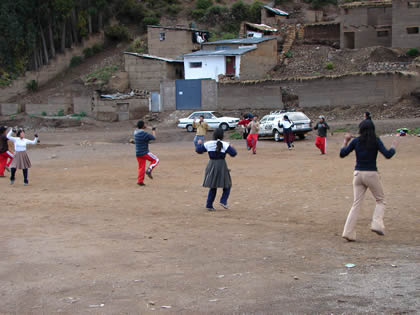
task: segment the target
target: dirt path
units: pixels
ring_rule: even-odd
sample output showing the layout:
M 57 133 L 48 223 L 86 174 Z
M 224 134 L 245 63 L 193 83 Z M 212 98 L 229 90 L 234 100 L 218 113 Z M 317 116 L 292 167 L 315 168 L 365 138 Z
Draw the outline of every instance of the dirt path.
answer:
M 42 146 L 29 151 L 34 166 L 30 171 L 30 186 L 24 188 L 20 174 L 14 186 L 10 186 L 7 179 L 0 179 L 2 206 L 0 210 L 0 314 L 139 314 L 150 313 L 197 314 L 360 313 L 416 313 L 420 311 L 420 278 L 419 274 L 420 248 L 420 174 L 419 170 L 420 137 L 404 137 L 397 154 L 393 160 L 378 159 L 388 206 L 386 213 L 386 236 L 380 237 L 370 232 L 368 226 L 374 203 L 371 196 L 366 200 L 358 225 L 358 243 L 347 243 L 340 237 L 344 221 L 352 201 L 352 171 L 355 155 L 342 160 L 337 155 L 342 135 L 328 138 L 328 155 L 322 157 L 314 147 L 312 138 L 296 142 L 296 150 L 289 152 L 284 144 L 260 140 L 257 155 L 253 156 L 245 149 L 243 141 L 232 142 L 239 152 L 236 158 L 228 160 L 234 184 L 230 200 L 232 210 L 204 211 L 206 190 L 200 186 L 208 157 L 195 154 L 191 142 L 157 142 L 150 147 L 161 159 L 153 181 L 147 179 L 144 189 L 136 185 L 136 164 L 133 145 L 118 143 L 123 134 L 105 128 L 101 130 L 66 130 L 41 134 Z M 390 145 L 392 137 L 383 137 L 385 144 Z M 354 263 L 357 267 L 346 269 L 346 263 Z

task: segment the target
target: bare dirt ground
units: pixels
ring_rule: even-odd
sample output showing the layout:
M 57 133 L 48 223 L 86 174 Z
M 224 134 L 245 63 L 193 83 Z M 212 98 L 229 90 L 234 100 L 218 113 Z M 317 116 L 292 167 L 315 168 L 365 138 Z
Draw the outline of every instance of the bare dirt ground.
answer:
M 341 238 L 342 227 L 352 202 L 352 171 L 355 161 L 354 154 L 344 160 L 337 157 L 343 134 L 328 137 L 328 154 L 322 157 L 313 145 L 313 136 L 296 143 L 296 150 L 288 152 L 284 144 L 268 140 L 259 141 L 257 155 L 249 154 L 241 140 L 231 142 L 239 152 L 237 157 L 228 159 L 234 185 L 230 200 L 231 210 L 206 211 L 204 207 L 207 191 L 200 186 L 208 156 L 194 154 L 191 135 L 179 130 L 158 130 L 164 138 L 151 145 L 151 150 L 161 158 L 153 180 L 146 179 L 147 187 L 136 186 L 136 164 L 133 145 L 124 143 L 133 130 L 128 123 L 40 132 L 41 144 L 29 151 L 33 166 L 29 174 L 30 185 L 24 188 L 21 173 L 12 187 L 6 178 L 1 179 L 0 238 L 0 314 L 170 314 L 272 314 L 289 313 L 350 314 L 359 313 L 414 314 L 420 312 L 420 174 L 419 169 L 420 137 L 403 137 L 396 156 L 391 161 L 380 157 L 378 162 L 387 199 L 386 234 L 383 238 L 369 231 L 369 225 L 374 203 L 370 194 L 366 200 L 358 224 L 358 242 L 348 243 Z M 383 137 L 388 147 L 393 137 Z M 356 264 L 355 268 L 345 268 L 346 263 Z

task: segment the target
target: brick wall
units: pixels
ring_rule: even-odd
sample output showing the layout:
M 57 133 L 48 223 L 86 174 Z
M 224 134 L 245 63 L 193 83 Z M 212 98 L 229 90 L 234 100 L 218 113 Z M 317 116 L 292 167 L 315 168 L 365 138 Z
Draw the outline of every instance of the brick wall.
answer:
M 246 80 L 261 79 L 265 77 L 268 72 L 274 68 L 277 64 L 277 58 L 278 54 L 277 49 L 277 39 L 266 41 L 259 44 L 257 49 L 247 53 L 241 56 L 240 75 L 240 80 Z
M 407 27 L 420 27 L 420 8 L 409 8 L 408 5 L 407 0 L 393 0 L 393 14 L 392 37 L 392 46 L 400 48 L 420 48 L 420 31 L 416 34 L 408 34 Z

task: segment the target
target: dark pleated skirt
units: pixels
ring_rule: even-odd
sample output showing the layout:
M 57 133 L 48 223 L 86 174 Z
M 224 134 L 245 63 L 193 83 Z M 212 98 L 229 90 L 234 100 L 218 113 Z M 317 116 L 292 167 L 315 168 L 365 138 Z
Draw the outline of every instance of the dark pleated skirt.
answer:
M 289 131 L 284 131 L 283 138 L 284 138 L 284 142 L 294 142 L 295 138 L 294 134 L 291 130 Z
M 26 169 L 31 168 L 31 163 L 26 151 L 22 151 L 24 152 L 15 152 L 15 155 L 12 162 L 10 166 L 10 168 L 22 169 Z
M 231 188 L 232 184 L 230 173 L 226 163 L 225 159 L 213 160 L 211 159 L 208 164 L 205 171 L 205 175 L 203 185 L 204 187 L 213 188 Z

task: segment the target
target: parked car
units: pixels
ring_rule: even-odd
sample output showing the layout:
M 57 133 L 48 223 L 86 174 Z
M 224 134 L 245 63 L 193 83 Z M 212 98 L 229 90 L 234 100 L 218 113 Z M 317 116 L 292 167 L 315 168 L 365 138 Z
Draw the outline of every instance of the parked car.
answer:
M 185 128 L 189 132 L 194 132 L 193 123 L 194 120 L 198 120 L 201 115 L 205 116 L 204 117 L 204 121 L 208 123 L 210 129 L 222 128 L 225 131 L 229 129 L 229 128 L 234 129 L 239 121 L 239 118 L 230 117 L 226 117 L 219 113 L 215 111 L 202 111 L 198 112 L 194 112 L 187 118 L 179 119 L 177 127 L 181 128 Z
M 260 126 L 259 137 L 273 137 L 275 141 L 280 141 L 282 137 L 283 132 L 282 128 L 278 128 L 278 123 L 282 120 L 284 115 L 287 115 L 294 124 L 295 126 L 292 128 L 293 134 L 301 139 L 304 139 L 306 134 L 312 130 L 312 122 L 304 113 L 300 112 L 292 112 L 274 111 L 269 114 L 263 117 L 260 122 Z

